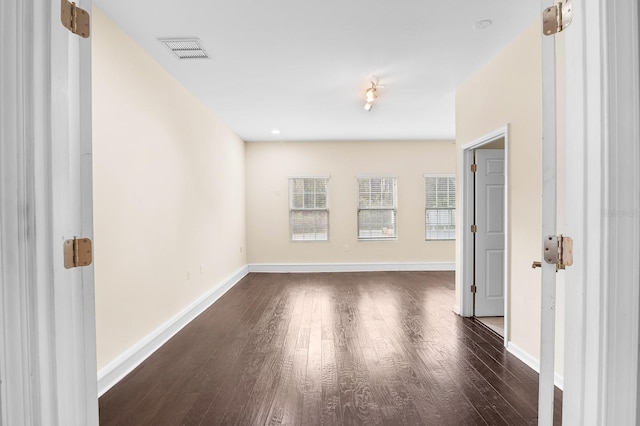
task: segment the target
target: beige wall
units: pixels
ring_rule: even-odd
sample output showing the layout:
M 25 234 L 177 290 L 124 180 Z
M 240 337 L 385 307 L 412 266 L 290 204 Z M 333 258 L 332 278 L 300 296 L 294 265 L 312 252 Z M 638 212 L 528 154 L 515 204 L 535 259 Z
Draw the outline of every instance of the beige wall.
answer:
M 170 318 L 246 264 L 246 255 L 241 250 L 245 245 L 244 143 L 102 13 L 94 8 L 93 19 L 93 115 L 96 315 L 98 369 L 155 330 Z
M 424 173 L 455 173 L 455 144 L 451 141 L 406 142 L 308 142 L 248 143 L 246 149 L 247 214 L 248 258 L 249 263 L 356 263 L 415 262 L 454 262 L 454 241 L 424 241 Z M 357 241 L 357 193 L 356 176 L 376 174 L 396 175 L 398 184 L 398 241 Z M 288 218 L 288 176 L 329 176 L 330 242 L 290 242 Z
M 459 88 L 456 95 L 456 141 L 458 148 L 458 162 L 462 161 L 460 147 L 506 125 L 510 124 L 509 145 L 509 232 L 510 260 L 508 282 L 510 289 L 510 341 L 535 358 L 539 359 L 540 337 L 540 270 L 531 268 L 532 261 L 541 259 L 541 135 L 542 131 L 541 104 L 541 31 L 538 24 L 534 24 L 470 79 Z M 557 307 L 557 331 L 556 372 L 562 373 L 564 301 L 563 283 L 559 281 Z M 456 288 L 459 295 L 460 283 L 456 282 Z

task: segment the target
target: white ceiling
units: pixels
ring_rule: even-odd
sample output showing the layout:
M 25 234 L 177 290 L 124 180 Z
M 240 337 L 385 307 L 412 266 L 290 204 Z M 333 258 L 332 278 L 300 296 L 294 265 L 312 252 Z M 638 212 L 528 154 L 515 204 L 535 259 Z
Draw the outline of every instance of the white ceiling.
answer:
M 455 137 L 455 89 L 539 17 L 540 2 L 536 0 L 465 0 L 436 2 L 432 0 L 325 0 L 321 1 L 289 0 L 95 0 L 96 4 L 153 57 L 246 141 L 293 140 L 406 140 L 451 139 Z M 210 59 L 178 60 L 157 38 L 199 38 Z M 375 74 L 386 87 L 378 89 L 378 98 L 371 113 L 364 110 L 364 94 Z M 474 30 L 474 23 L 487 19 L 494 24 L 483 32 Z M 280 136 L 270 133 L 275 127 L 281 131 Z

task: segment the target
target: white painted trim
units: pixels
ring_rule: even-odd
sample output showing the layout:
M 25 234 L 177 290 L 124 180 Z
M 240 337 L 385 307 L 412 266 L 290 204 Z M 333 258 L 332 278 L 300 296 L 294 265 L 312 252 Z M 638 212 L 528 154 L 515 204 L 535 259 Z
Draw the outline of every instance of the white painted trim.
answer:
M 39 398 L 37 366 L 37 358 L 32 355 L 33 344 L 37 342 L 29 325 L 30 313 L 33 303 L 29 303 L 29 276 L 34 276 L 35 261 L 29 262 L 28 257 L 36 243 L 34 234 L 26 231 L 33 222 L 33 212 L 31 200 L 33 196 L 30 185 L 35 179 L 28 167 L 29 158 L 23 154 L 33 149 L 31 140 L 26 136 L 24 117 L 28 101 L 25 91 L 30 75 L 25 70 L 29 68 L 23 50 L 31 49 L 33 28 L 27 28 L 29 1 L 24 6 L 18 1 L 0 1 L 0 26 L 2 33 L 0 40 L 0 48 L 3 53 L 3 59 L 0 63 L 0 171 L 0 193 L 2 197 L 0 204 L 0 424 L 5 425 L 35 424 L 37 420 L 33 418 L 37 411 L 35 400 Z
M 91 203 L 79 186 L 84 185 L 91 192 L 91 153 L 90 120 L 79 120 L 78 116 L 90 117 L 91 91 L 86 71 L 90 62 L 90 40 L 79 40 L 61 25 L 59 8 L 44 0 L 6 0 L 0 4 L 1 49 L 7 61 L 0 62 L 0 191 L 2 195 L 0 206 L 0 288 L 1 296 L 0 345 L 0 424 L 57 424 L 90 426 L 98 423 L 98 408 L 96 388 L 94 307 L 92 268 L 65 270 L 62 266 L 62 241 L 74 235 L 91 237 Z M 91 0 L 79 0 L 80 7 L 91 9 Z
M 605 180 L 605 210 L 603 216 L 605 243 L 602 261 L 606 307 L 604 318 L 605 332 L 602 344 L 605 352 L 603 381 L 604 395 L 604 423 L 612 425 L 639 424 L 637 400 L 639 364 L 640 270 L 638 262 L 640 258 L 640 85 L 639 6 L 637 0 L 602 1 L 606 8 L 604 26 L 606 32 L 605 47 L 605 76 L 606 136 L 604 140 Z
M 540 214 L 541 222 L 540 241 L 549 236 L 558 234 L 557 218 L 557 102 L 556 87 L 557 83 L 556 48 L 556 37 L 543 35 L 540 31 L 537 36 L 541 39 L 542 115 L 541 166 L 541 207 Z M 540 255 L 541 264 L 540 279 L 540 293 L 541 297 L 539 326 L 540 332 L 540 358 L 538 404 L 538 426 L 552 426 L 554 414 L 554 384 L 555 362 L 556 287 L 557 273 L 556 265 L 545 262 L 543 257 L 544 253 L 541 248 Z M 556 0 L 540 0 L 540 11 L 554 5 Z
M 36 132 L 50 133 L 50 146 L 42 145 L 39 149 L 50 152 L 49 167 L 44 160 L 45 172 L 35 166 L 37 179 L 44 182 L 44 195 L 50 206 L 50 210 L 40 212 L 40 222 L 51 235 L 42 251 L 48 258 L 52 272 L 50 286 L 38 292 L 45 297 L 37 308 L 39 313 L 49 306 L 53 307 L 53 315 L 42 319 L 40 324 L 50 321 L 53 326 L 53 337 L 40 336 L 41 347 L 54 346 L 38 354 L 42 359 L 53 358 L 54 387 L 42 392 L 45 400 L 55 401 L 57 412 L 57 424 L 74 425 L 98 425 L 98 400 L 97 395 L 95 306 L 93 266 L 69 269 L 64 269 L 60 243 L 75 236 L 93 238 L 91 107 L 91 41 L 70 33 L 60 22 L 60 9 L 50 4 L 50 13 L 46 22 L 42 43 L 35 49 L 41 63 L 34 66 L 44 74 L 40 79 L 47 81 L 47 86 L 38 101 L 42 103 L 48 102 L 49 114 L 45 123 L 35 123 Z M 75 2 L 85 10 L 91 10 L 91 0 L 82 0 Z M 35 85 L 36 94 L 41 90 L 37 81 Z
M 506 347 L 509 352 L 523 362 L 532 369 L 538 373 L 539 373 L 540 369 L 540 365 L 539 360 L 512 342 L 508 342 Z M 564 389 L 564 380 L 563 376 L 556 372 L 554 374 L 554 382 L 555 386 L 562 390 Z
M 287 177 L 288 181 L 290 179 L 325 179 L 329 180 L 331 179 L 331 175 L 291 175 Z
M 189 323 L 208 308 L 249 273 L 249 268 L 246 264 L 226 279 L 219 283 L 206 293 L 163 324 L 150 334 L 142 339 L 98 371 L 98 396 L 102 395 L 134 369 Z
M 601 324 L 600 287 L 600 262 L 602 246 L 602 194 L 602 180 L 601 149 L 603 109 L 600 84 L 602 74 L 600 40 L 602 33 L 598 0 L 587 0 L 581 8 L 574 4 L 571 28 L 565 35 L 565 75 L 570 77 L 565 79 L 565 207 L 564 232 L 574 239 L 574 265 L 565 271 L 565 345 L 564 376 L 566 387 L 563 397 L 563 420 L 566 425 L 580 426 L 589 424 L 603 424 L 599 416 L 601 405 L 599 401 L 601 351 L 600 346 Z M 587 332 L 593 337 L 587 339 Z M 592 285 L 587 285 L 590 278 Z
M 390 173 L 364 173 L 366 174 L 361 174 L 355 175 L 356 179 L 379 178 L 396 178 L 396 180 L 399 176 L 398 174 Z
M 482 146 L 499 139 L 504 136 L 506 138 L 509 133 L 509 125 L 507 124 L 473 141 L 468 143 L 461 146 L 461 150 L 471 150 L 483 147 Z
M 424 178 L 433 177 L 440 177 L 451 178 L 455 178 L 456 176 L 455 174 L 447 173 L 424 173 L 423 176 Z
M 640 279 L 638 266 L 640 233 L 639 211 L 640 163 L 638 147 L 640 121 L 639 91 L 638 0 L 585 0 L 573 4 L 573 21 L 566 34 L 566 187 L 565 232 L 574 238 L 574 265 L 566 270 L 565 345 L 565 376 L 566 388 L 563 398 L 563 419 L 566 425 L 638 424 L 638 320 Z M 627 217 L 619 212 L 632 212 Z
M 329 272 L 383 272 L 406 271 L 455 271 L 455 262 L 416 262 L 414 263 L 338 263 L 286 264 L 275 263 L 255 264 L 248 264 L 249 272 L 266 273 L 306 273 Z
M 506 346 L 510 337 L 509 318 L 510 314 L 509 303 L 510 292 L 509 288 L 510 260 L 509 229 L 510 224 L 509 209 L 509 193 L 510 189 L 509 166 L 509 145 L 510 139 L 509 124 L 506 125 L 472 142 L 460 146 L 460 168 L 459 172 L 460 194 L 460 215 L 462 222 L 458 239 L 459 243 L 461 276 L 458 282 L 460 286 L 458 308 L 461 316 L 469 317 L 473 315 L 473 300 L 470 289 L 473 272 L 471 263 L 464 260 L 473 258 L 473 247 L 471 243 L 471 235 L 468 231 L 473 223 L 473 212 L 465 207 L 473 202 L 473 193 L 468 189 L 473 187 L 473 177 L 468 171 L 473 161 L 473 151 L 496 140 L 504 138 L 505 173 L 504 194 L 504 223 L 505 229 L 504 254 L 504 290 L 505 298 L 504 345 Z
M 81 149 L 77 154 L 80 163 L 79 170 L 80 183 L 75 186 L 81 200 L 82 210 L 80 235 L 94 239 L 93 164 L 93 121 L 92 42 L 88 39 L 69 34 L 78 45 L 73 47 L 78 50 L 78 64 L 71 74 L 71 81 L 78 80 L 76 89 L 79 100 L 78 105 L 71 104 L 70 109 L 79 108 L 77 114 L 79 123 L 75 123 L 80 141 Z M 99 423 L 99 412 L 97 388 L 97 347 L 95 280 L 94 266 L 90 268 L 81 268 L 82 280 L 82 304 L 83 310 L 81 314 L 82 327 L 80 332 L 84 345 L 84 367 L 83 375 L 85 383 L 84 401 L 86 405 L 87 413 L 86 417 Z M 92 14 L 93 0 L 80 0 L 75 3 Z M 59 19 L 58 13 L 54 13 L 53 23 Z

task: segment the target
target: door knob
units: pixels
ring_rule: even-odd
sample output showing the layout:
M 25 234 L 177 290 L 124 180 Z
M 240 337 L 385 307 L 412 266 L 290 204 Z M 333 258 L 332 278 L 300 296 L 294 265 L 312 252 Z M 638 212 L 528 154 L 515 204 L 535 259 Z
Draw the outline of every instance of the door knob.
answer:
M 540 261 L 535 261 L 532 263 L 532 267 L 533 269 L 537 268 L 541 268 L 542 264 Z

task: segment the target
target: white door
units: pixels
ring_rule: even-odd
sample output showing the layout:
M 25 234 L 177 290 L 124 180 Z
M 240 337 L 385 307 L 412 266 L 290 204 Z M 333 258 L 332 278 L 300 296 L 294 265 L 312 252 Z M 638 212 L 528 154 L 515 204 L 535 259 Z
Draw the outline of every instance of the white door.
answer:
M 504 196 L 505 165 L 504 160 L 504 149 L 477 149 L 475 153 L 475 161 L 477 168 L 475 175 L 475 212 L 477 231 L 475 235 L 475 281 L 476 285 L 475 306 L 475 316 L 479 317 L 494 316 L 504 316 L 504 243 L 505 239 Z

